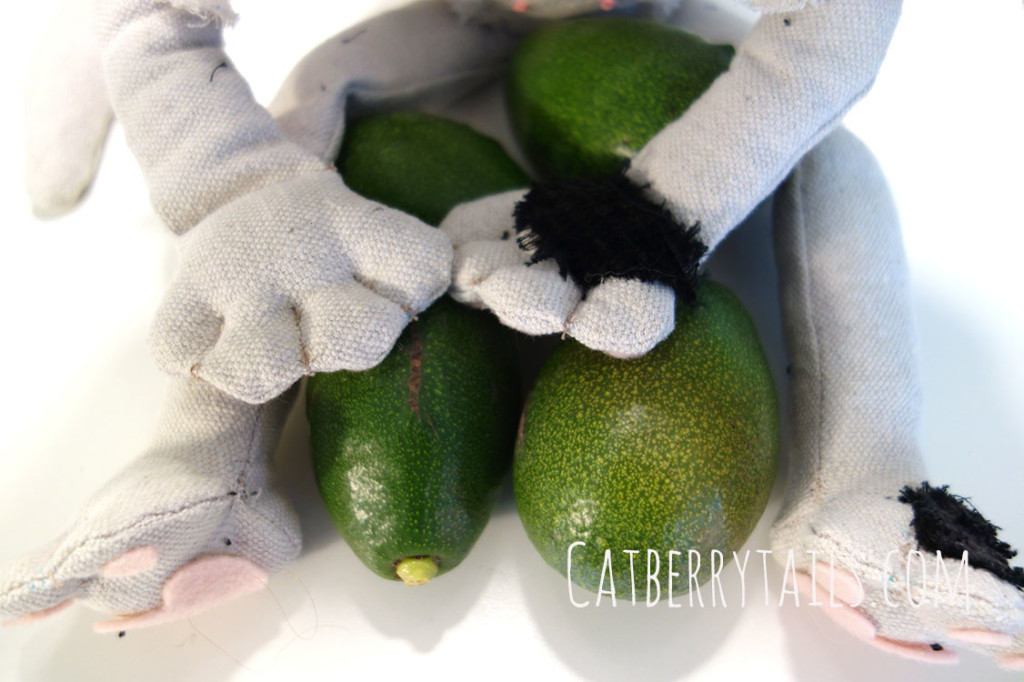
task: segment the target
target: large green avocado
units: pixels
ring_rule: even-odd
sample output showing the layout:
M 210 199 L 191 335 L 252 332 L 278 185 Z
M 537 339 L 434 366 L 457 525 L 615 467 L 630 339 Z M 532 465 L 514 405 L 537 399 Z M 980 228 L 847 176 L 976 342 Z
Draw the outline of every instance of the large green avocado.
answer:
M 686 592 L 691 549 L 700 553 L 700 565 L 692 564 L 701 583 L 711 575 L 712 550 L 720 550 L 725 561 L 745 542 L 764 511 L 776 472 L 779 446 L 777 404 L 772 379 L 751 320 L 735 297 L 720 285 L 705 281 L 698 289 L 696 305 L 678 308 L 674 333 L 648 354 L 636 360 L 617 360 L 573 342 L 563 343 L 547 361 L 528 399 L 521 422 L 513 468 L 515 496 L 526 533 L 547 562 L 578 585 L 594 592 L 615 590 L 617 597 L 630 599 L 634 582 L 638 599 L 646 597 L 648 550 L 657 552 L 659 594 L 668 594 L 669 559 L 674 561 L 672 593 Z M 632 569 L 628 550 L 636 550 Z M 611 566 L 604 567 L 608 550 Z
M 510 461 L 520 397 L 513 336 L 489 314 L 464 307 L 444 297 L 412 321 L 384 361 L 368 371 L 316 374 L 307 383 L 307 410 L 310 423 L 315 477 L 329 514 L 350 547 L 371 570 L 384 577 L 418 585 L 457 566 L 471 549 L 489 518 Z M 350 189 L 436 224 L 456 203 L 528 184 L 525 176 L 494 141 L 462 125 L 425 114 L 402 113 L 372 117 L 350 124 L 337 165 Z
M 526 37 L 514 55 L 506 83 L 507 102 L 513 130 L 534 167 L 543 177 L 588 177 L 610 173 L 639 150 L 666 125 L 680 116 L 729 65 L 735 49 L 727 45 L 713 45 L 692 34 L 654 22 L 620 18 L 599 17 L 552 23 Z

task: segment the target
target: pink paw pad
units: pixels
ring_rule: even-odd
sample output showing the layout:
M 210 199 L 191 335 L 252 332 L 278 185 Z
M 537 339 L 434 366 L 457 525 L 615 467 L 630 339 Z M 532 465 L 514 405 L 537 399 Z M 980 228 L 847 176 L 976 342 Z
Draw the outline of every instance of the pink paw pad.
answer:
M 875 637 L 868 642 L 882 650 L 910 659 L 929 663 L 946 664 L 956 663 L 959 659 L 955 652 L 947 649 L 935 650 L 928 644 L 897 641 L 882 637 Z
M 1007 633 L 982 629 L 971 629 L 966 628 L 950 630 L 947 634 L 951 638 L 963 642 L 985 646 L 1002 647 L 1009 647 L 1013 645 L 1014 636 Z
M 244 558 L 228 555 L 208 555 L 195 559 L 181 568 L 167 580 L 162 590 L 163 606 L 142 613 L 132 614 L 110 621 L 96 623 L 93 628 L 97 632 L 111 632 L 151 626 L 187 618 L 213 606 L 258 590 L 266 586 L 269 577 L 266 571 Z
M 815 575 L 818 585 L 831 591 L 838 600 L 848 604 L 856 604 L 861 602 L 864 597 L 863 589 L 858 579 L 853 573 L 841 568 L 836 568 L 829 564 L 815 561 Z
M 818 590 L 814 596 L 823 604 L 818 608 L 837 624 L 858 639 L 871 640 L 877 633 L 877 629 L 874 623 L 867 615 L 840 599 L 831 599 L 828 590 Z M 801 572 L 796 572 L 797 587 L 809 600 L 812 596 L 813 582 L 808 574 Z M 833 603 L 838 603 L 842 606 L 834 606 Z
M 1004 668 L 1011 670 L 1015 670 L 1024 671 L 1024 654 L 1012 654 L 997 658 L 998 664 Z
M 822 606 L 822 610 L 826 615 L 856 638 L 870 640 L 876 636 L 877 628 L 872 620 L 866 615 L 854 607 L 844 603 L 842 607 L 838 607 L 830 605 Z
M 3 622 L 3 626 L 20 626 L 36 622 L 62 611 L 69 607 L 74 600 L 68 599 L 49 608 L 24 615 L 18 618 Z
M 134 547 L 123 554 L 104 565 L 100 571 L 100 575 L 105 578 L 119 578 L 126 577 L 147 571 L 156 566 L 159 556 L 157 549 L 151 545 Z
M 795 582 L 797 590 L 810 602 L 816 601 L 821 601 L 821 593 L 816 590 L 815 583 L 811 578 L 809 574 L 798 570 L 795 574 Z

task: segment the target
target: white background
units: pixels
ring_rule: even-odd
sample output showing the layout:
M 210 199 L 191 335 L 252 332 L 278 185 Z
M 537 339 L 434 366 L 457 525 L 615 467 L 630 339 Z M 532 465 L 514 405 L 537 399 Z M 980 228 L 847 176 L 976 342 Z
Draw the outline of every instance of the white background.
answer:
M 117 637 L 93 635 L 88 626 L 99 616 L 80 606 L 33 627 L 0 630 L 0 680 L 265 680 L 412 676 L 419 679 L 512 679 L 543 672 L 556 679 L 712 680 L 1011 679 L 990 661 L 966 652 L 956 668 L 930 667 L 894 658 L 851 639 L 810 608 L 778 607 L 780 572 L 770 567 L 772 606 L 765 606 L 760 574 L 747 581 L 748 606 L 720 609 L 570 608 L 563 580 L 541 561 L 525 538 L 508 491 L 478 546 L 456 573 L 415 591 L 377 579 L 362 567 L 332 529 L 312 486 L 303 414 L 295 414 L 279 451 L 282 474 L 302 517 L 307 547 L 299 561 L 267 590 L 186 622 Z M 1020 302 L 1024 271 L 1020 258 L 1024 185 L 1024 10 L 1016 0 L 910 1 L 875 89 L 846 121 L 878 155 L 898 200 L 912 272 L 926 402 L 921 440 L 932 482 L 950 484 L 999 524 L 1007 541 L 1023 548 L 1024 440 L 1024 307 Z M 145 188 L 118 128 L 112 133 L 100 177 L 83 207 L 60 221 L 34 220 L 22 189 L 21 92 L 28 53 L 55 3 L 39 1 L 8 7 L 0 57 L 6 94 L 0 116 L 0 358 L 4 359 L 0 404 L 0 563 L 54 537 L 92 491 L 145 448 L 165 380 L 149 361 L 145 344 L 148 323 L 174 268 L 173 243 L 148 207 Z M 243 20 L 230 36 L 231 57 L 266 102 L 293 63 L 320 40 L 391 2 L 236 1 Z M 770 303 L 748 294 L 777 370 L 781 363 Z M 763 549 L 776 498 L 748 546 Z M 739 583 L 726 583 L 727 598 L 739 595 Z

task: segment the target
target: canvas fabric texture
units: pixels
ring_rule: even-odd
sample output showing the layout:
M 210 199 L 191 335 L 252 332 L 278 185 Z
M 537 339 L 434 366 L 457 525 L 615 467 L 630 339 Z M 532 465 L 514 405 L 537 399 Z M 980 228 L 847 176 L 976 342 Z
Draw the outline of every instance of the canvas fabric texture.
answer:
M 165 582 L 196 557 L 224 555 L 241 558 L 269 574 L 280 570 L 299 554 L 301 543 L 298 519 L 288 502 L 274 491 L 269 461 L 297 389 L 263 405 L 253 405 L 233 399 L 205 383 L 188 377 L 177 377 L 171 381 L 151 449 L 119 473 L 84 506 L 69 525 L 69 530 L 52 544 L 3 568 L 0 574 L 0 614 L 9 619 L 48 609 L 69 599 L 78 599 L 110 614 L 134 614 L 161 607 Z
M 440 226 L 451 238 L 455 253 L 451 296 L 466 304 L 490 309 L 502 323 L 525 333 L 537 335 L 563 333 L 590 347 L 618 357 L 635 357 L 646 353 L 674 329 L 675 300 L 671 288 L 664 285 L 621 278 L 609 278 L 592 289 L 584 300 L 580 287 L 570 279 L 560 276 L 557 264 L 550 260 L 530 265 L 531 253 L 517 246 L 513 212 L 515 204 L 521 200 L 526 190 L 514 190 L 462 204 L 451 211 Z
M 778 264 L 785 339 L 790 363 L 790 406 L 794 430 L 784 507 L 771 532 L 773 557 L 784 566 L 792 550 L 795 569 L 809 573 L 815 560 L 856 574 L 864 591 L 858 608 L 876 627 L 876 636 L 898 642 L 950 642 L 950 630 L 971 628 L 1010 633 L 1024 631 L 1024 594 L 985 571 L 975 570 L 950 593 L 931 555 L 923 566 L 910 552 L 918 548 L 911 526 L 912 507 L 896 500 L 903 485 L 917 486 L 926 477 L 917 444 L 920 395 L 908 275 L 896 211 L 883 175 L 869 151 L 849 132 L 840 127 L 803 159 L 775 197 L 775 251 Z M 946 558 L 943 563 L 952 582 L 960 570 L 960 556 Z M 819 601 L 829 604 L 829 577 L 819 578 Z M 993 654 L 993 646 L 970 645 Z M 915 651 L 927 659 L 927 650 Z
M 406 107 L 439 107 L 500 76 L 507 65 L 519 37 L 512 33 L 460 20 L 445 0 L 426 0 L 370 19 L 347 29 L 320 45 L 303 58 L 289 74 L 268 108 L 290 138 L 326 162 L 332 162 L 340 150 L 346 114 L 394 110 Z
M 745 5 L 753 9 L 763 13 L 774 13 L 798 11 L 809 6 L 814 6 L 818 5 L 820 0 L 739 0 Z
M 838 124 L 845 112 L 870 88 L 891 38 L 900 10 L 900 1 L 832 0 L 823 4 L 780 2 L 755 3 L 766 13 L 740 47 L 730 67 L 684 115 L 653 138 L 632 161 L 629 178 L 649 188 L 650 199 L 665 204 L 683 225 L 700 224 L 699 238 L 712 249 L 779 185 L 797 161 Z M 590 347 L 626 358 L 644 354 L 670 333 L 674 325 L 672 294 L 665 286 L 613 279 L 599 285 L 582 301 L 579 288 L 559 277 L 552 264 L 527 265 L 512 243 L 499 241 L 509 225 L 491 228 L 490 237 L 456 243 L 452 293 L 458 299 L 492 309 L 505 324 L 527 334 L 567 333 Z M 452 215 L 441 227 L 451 234 L 461 229 L 454 224 L 464 218 Z M 491 200 L 497 209 L 506 199 L 497 197 Z
M 102 0 L 98 6 L 98 33 L 104 73 L 113 108 L 145 176 L 156 212 L 181 236 L 181 265 L 154 323 L 151 348 L 161 368 L 205 380 L 237 398 L 256 404 L 271 399 L 310 371 L 363 370 L 381 361 L 408 320 L 445 291 L 450 279 L 452 252 L 447 236 L 406 214 L 385 208 L 348 190 L 330 164 L 289 139 L 278 123 L 258 103 L 222 49 L 221 22 L 231 17 L 227 3 L 156 3 L 143 0 Z
M 347 189 L 335 171 L 325 170 L 283 181 L 244 196 L 211 215 L 206 222 L 180 237 L 181 261 L 175 279 L 158 310 L 149 345 L 161 367 L 203 379 L 244 401 L 258 403 L 271 399 L 311 372 L 368 369 L 384 358 L 409 320 L 447 290 L 453 257 L 447 235 L 406 214 L 387 210 Z
M 682 116 L 653 137 L 632 162 L 628 176 L 640 184 L 649 184 L 653 200 L 663 199 L 677 220 L 686 225 L 700 224 L 700 238 L 712 252 L 717 244 L 784 180 L 797 161 L 829 133 L 872 85 L 888 46 L 900 14 L 901 0 L 828 0 L 793 12 L 765 14 L 738 49 L 730 66 Z

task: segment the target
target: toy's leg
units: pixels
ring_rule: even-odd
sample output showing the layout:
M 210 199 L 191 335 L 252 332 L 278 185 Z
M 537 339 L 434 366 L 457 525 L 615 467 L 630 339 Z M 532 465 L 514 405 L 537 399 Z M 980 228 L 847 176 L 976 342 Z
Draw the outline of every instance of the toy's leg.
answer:
M 792 550 L 793 579 L 804 589 L 814 588 L 824 611 L 870 642 L 897 653 L 938 662 L 956 659 L 946 646 L 959 640 L 999 656 L 1024 648 L 1024 639 L 1013 645 L 1013 636 L 1024 629 L 1024 593 L 987 571 L 970 569 L 954 590 L 947 589 L 934 555 L 921 548 L 913 528 L 914 508 L 898 499 L 904 486 L 919 486 L 925 475 L 916 443 L 919 395 L 907 270 L 895 210 L 885 181 L 871 154 L 852 134 L 840 128 L 803 159 L 776 195 L 776 246 L 786 338 L 790 362 L 791 405 L 794 434 L 786 502 L 772 533 L 773 556 L 785 566 Z M 942 560 L 952 585 L 961 567 L 959 555 Z M 847 606 L 830 608 L 830 598 Z
M 269 574 L 279 570 L 298 555 L 301 543 L 298 521 L 291 507 L 272 488 L 268 463 L 298 386 L 265 405 L 253 405 L 238 401 L 193 378 L 173 378 L 152 449 L 116 476 L 80 511 L 67 532 L 46 548 L 0 570 L 0 614 L 19 622 L 49 614 L 77 598 L 119 618 L 97 625 L 97 630 L 121 630 L 183 618 L 214 604 L 265 586 Z
M 99 45 L 93 29 L 94 9 L 92 0 L 65 0 L 45 32 L 30 62 L 30 73 L 26 80 L 25 99 L 26 186 L 34 209 L 39 215 L 49 216 L 63 213 L 76 206 L 91 183 L 96 172 L 113 115 L 103 76 Z

